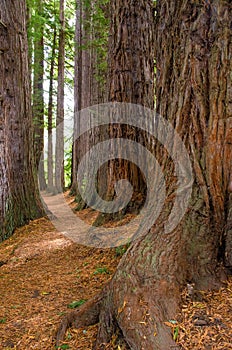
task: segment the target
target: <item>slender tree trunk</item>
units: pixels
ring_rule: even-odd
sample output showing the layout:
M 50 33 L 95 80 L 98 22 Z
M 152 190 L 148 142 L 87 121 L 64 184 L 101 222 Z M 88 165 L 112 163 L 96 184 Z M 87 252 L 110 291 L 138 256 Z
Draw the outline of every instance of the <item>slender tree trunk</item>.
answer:
M 108 64 L 107 60 L 108 42 L 100 48 L 92 47 L 92 57 L 91 61 L 92 67 L 92 91 L 91 95 L 93 99 L 91 104 L 100 104 L 108 102 L 108 75 Z M 98 171 L 98 175 L 97 182 L 98 192 L 101 198 L 103 198 L 106 196 L 108 183 L 107 180 L 107 176 L 108 164 L 104 164 Z M 108 138 L 109 134 L 108 126 L 95 128 L 93 144 L 103 141 Z M 95 27 L 93 22 L 93 27 L 92 34 L 93 40 L 97 40 L 103 35 L 102 28 Z M 109 20 L 110 15 L 109 12 L 110 6 L 110 2 L 105 4 L 101 6 L 102 13 L 105 19 L 105 21 Z M 102 223 L 102 216 L 100 215 L 97 219 L 94 224 L 97 225 Z M 109 25 L 105 23 L 104 30 L 109 34 Z M 96 1 L 95 5 L 96 9 L 99 5 Z M 105 216 L 103 214 L 103 220 L 105 220 Z
M 90 22 L 91 6 L 83 1 L 82 4 L 82 52 L 81 50 L 82 56 L 82 67 L 81 71 L 82 75 L 81 98 L 81 108 L 82 110 L 86 108 L 91 106 L 91 83 L 92 79 L 91 64 L 91 50 L 89 46 L 90 36 L 91 35 Z M 80 138 L 79 147 L 79 161 L 83 156 L 91 147 L 92 130 L 87 133 Z M 86 204 L 81 201 L 80 208 L 84 208 Z M 84 126 L 80 124 L 81 130 Z M 85 170 L 88 172 L 88 169 Z
M 44 67 L 44 41 L 43 36 L 44 26 L 42 18 L 43 18 L 43 0 L 39 0 L 36 4 L 35 12 L 37 10 L 38 21 L 35 25 L 34 30 L 34 54 L 33 77 L 34 75 L 33 84 L 33 111 L 34 133 L 34 139 L 35 159 L 38 169 L 40 188 L 41 190 L 45 190 L 46 186 L 46 183 L 44 171 L 44 157 L 43 153 L 44 149 L 44 102 L 43 89 Z
M 79 203 L 79 208 L 83 208 L 86 204 L 82 200 L 77 188 L 77 171 L 79 161 L 83 156 L 92 146 L 98 142 L 100 132 L 97 127 L 87 135 L 83 135 L 78 141 L 76 136 L 80 128 L 80 124 L 78 112 L 83 109 L 92 105 L 106 101 L 106 74 L 101 76 L 101 81 L 99 81 L 98 65 L 103 63 L 103 59 L 98 56 L 99 54 L 94 43 L 96 41 L 103 35 L 98 23 L 94 23 L 93 16 L 95 15 L 95 11 L 99 10 L 99 4 L 95 1 L 88 5 L 81 1 L 77 1 L 76 26 L 76 42 L 75 65 L 75 90 L 74 94 L 75 106 L 74 133 L 73 158 L 72 181 L 72 193 L 77 194 L 77 200 Z M 108 5 L 104 5 L 104 9 L 108 7 Z
M 64 4 L 64 0 L 60 0 L 60 19 L 59 42 L 58 65 L 58 76 L 57 99 L 57 107 L 56 130 L 56 148 L 55 152 L 56 156 L 55 157 L 55 183 L 56 191 L 62 192 L 64 185 L 64 75 L 65 53 L 65 25 Z
M 53 41 L 52 43 L 51 62 L 49 78 L 49 92 L 48 113 L 48 159 L 48 184 L 47 189 L 52 192 L 54 188 L 53 169 L 53 91 L 54 73 L 55 61 L 56 39 L 56 24 L 54 23 Z
M 76 12 L 75 35 L 75 57 L 74 80 L 74 138 L 72 156 L 72 185 L 71 189 L 73 193 L 77 194 L 77 175 L 79 155 L 79 144 L 77 135 L 79 134 L 80 127 L 79 123 L 80 121 L 79 116 L 79 112 L 81 109 L 82 84 L 82 53 L 81 49 L 82 41 L 82 0 L 76 0 Z
M 75 65 L 75 89 L 74 96 L 75 94 L 74 119 L 74 134 L 73 163 L 73 170 L 72 189 L 77 195 L 77 200 L 79 203 L 79 207 L 82 208 L 86 205 L 82 200 L 77 187 L 77 174 L 79 161 L 89 149 L 94 136 L 92 132 L 79 138 L 76 137 L 81 128 L 79 114 L 80 111 L 92 105 L 92 100 L 91 89 L 93 77 L 92 73 L 91 54 L 91 48 L 88 46 L 91 40 L 91 6 L 81 1 L 77 1 L 76 26 L 76 42 Z
M 82 90 L 81 88 L 82 95 L 81 104 L 81 108 L 86 108 L 90 106 L 91 104 L 91 98 L 90 94 L 91 90 L 90 86 L 91 82 L 91 70 L 90 72 L 91 64 L 91 52 L 90 47 L 88 47 L 89 44 L 91 31 L 90 26 L 90 13 L 91 9 L 90 8 L 87 4 L 83 3 L 82 8 L 82 61 Z
M 28 51 L 26 27 L 26 6 L 25 1 L 0 0 L 0 40 L 1 44 L 0 63 L 0 150 L 1 157 L 0 160 L 0 242 L 11 235 L 16 227 L 26 224 L 29 220 L 40 217 L 43 213 L 42 205 L 40 201 L 35 173 L 35 164 L 32 149 L 33 140 L 32 119 L 29 79 L 28 60 Z

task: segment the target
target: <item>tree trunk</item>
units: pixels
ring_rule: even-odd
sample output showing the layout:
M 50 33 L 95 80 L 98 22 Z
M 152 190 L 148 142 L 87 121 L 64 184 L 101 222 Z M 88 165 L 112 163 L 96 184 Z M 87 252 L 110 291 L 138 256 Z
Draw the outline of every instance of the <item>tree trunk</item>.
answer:
M 32 53 L 33 49 L 32 36 L 32 27 L 31 18 L 32 14 L 31 13 L 31 9 L 27 1 L 26 23 L 27 36 L 28 44 L 28 62 L 29 76 L 30 88 L 32 92 L 31 80 L 32 72 Z
M 154 21 L 151 2 L 143 1 L 137 2 L 133 0 L 128 1 L 125 5 L 121 0 L 111 1 L 111 16 L 110 37 L 108 59 L 109 72 L 108 77 L 109 84 L 108 89 L 109 93 L 108 100 L 112 102 L 118 102 L 138 104 L 153 109 L 154 105 Z M 115 193 L 114 186 L 115 182 L 121 179 L 128 179 L 133 186 L 134 191 L 133 200 L 136 204 L 129 203 L 130 207 L 140 207 L 143 202 L 136 200 L 145 195 L 146 187 L 142 174 L 136 165 L 122 159 L 109 161 L 107 172 L 107 188 L 106 199 L 113 198 Z M 109 134 L 110 138 L 127 137 L 144 145 L 146 137 L 142 132 L 138 134 L 136 129 L 128 126 L 117 125 L 109 127 Z
M 55 61 L 56 39 L 56 25 L 54 22 L 53 42 L 52 42 L 51 63 L 49 77 L 49 91 L 48 112 L 48 153 L 47 157 L 48 161 L 48 183 L 47 190 L 52 192 L 54 188 L 53 169 L 53 91 L 54 73 Z
M 33 112 L 34 134 L 34 145 L 36 166 L 38 167 L 39 181 L 41 191 L 46 189 L 46 183 L 44 169 L 44 158 L 43 154 L 44 148 L 44 102 L 43 89 L 44 67 L 44 42 L 43 33 L 44 29 L 43 18 L 43 1 L 39 0 L 36 4 L 35 9 L 37 16 L 36 18 L 38 19 L 34 25 L 34 53 L 33 76 L 33 106 L 32 110 Z
M 81 108 L 86 108 L 90 106 L 91 104 L 91 98 L 90 94 L 91 90 L 90 86 L 91 84 L 91 73 L 90 69 L 91 67 L 90 63 L 91 59 L 91 51 L 89 45 L 91 31 L 90 28 L 90 16 L 91 10 L 90 5 L 86 4 L 88 3 L 83 2 L 82 7 L 82 20 L 81 18 L 82 26 L 82 43 L 81 41 L 82 48 L 81 53 L 82 51 L 82 87 L 81 91 L 82 95 L 81 102 Z
M 106 69 L 104 61 L 107 49 L 107 44 L 103 45 L 104 41 L 102 37 L 106 35 L 108 28 L 107 22 L 105 18 L 108 6 L 108 4 L 102 5 L 95 1 L 91 2 L 91 5 L 77 0 L 76 26 L 75 77 L 75 87 L 74 98 L 75 102 L 74 137 L 73 153 L 72 186 L 72 193 L 76 194 L 81 208 L 86 205 L 81 199 L 77 187 L 77 175 L 78 163 L 83 156 L 92 146 L 98 142 L 99 138 L 99 131 L 97 127 L 87 135 L 83 135 L 79 140 L 76 136 L 80 130 L 80 116 L 78 112 L 85 108 L 98 103 L 102 103 L 106 101 Z M 104 66 L 100 69 L 100 64 Z M 101 12 L 99 8 L 101 6 Z
M 81 43 L 82 47 L 81 52 L 82 57 L 81 60 L 81 72 L 82 76 L 81 87 L 81 108 L 82 110 L 86 108 L 91 106 L 91 84 L 92 80 L 91 63 L 91 51 L 89 43 L 91 39 L 90 19 L 91 11 L 91 5 L 86 2 L 82 1 L 81 22 Z M 92 130 L 84 135 L 79 139 L 79 157 L 78 162 L 82 158 L 85 153 L 90 149 L 91 145 L 91 140 L 93 135 Z M 80 208 L 83 208 L 87 205 L 81 200 L 79 204 Z M 79 126 L 81 130 L 83 127 L 81 120 Z
M 92 67 L 91 32 L 92 28 L 91 17 L 91 12 L 92 10 L 91 5 L 81 1 L 77 1 L 76 24 L 76 28 L 75 39 L 76 43 L 75 58 L 75 86 L 74 99 L 75 103 L 74 110 L 74 144 L 73 148 L 72 191 L 76 194 L 80 207 L 87 205 L 82 200 L 77 187 L 77 174 L 79 161 L 91 146 L 91 142 L 94 138 L 94 133 L 84 135 L 80 138 L 77 137 L 81 128 L 80 121 L 80 111 L 92 105 L 93 99 L 92 91 L 93 75 Z
M 196 291 L 211 288 L 217 288 L 224 278 L 223 263 L 227 257 L 226 265 L 231 268 L 231 256 L 225 256 L 225 247 L 231 247 L 231 197 L 229 200 L 232 151 L 232 127 L 231 80 L 228 74 L 232 67 L 231 23 L 232 11 L 229 1 L 213 0 L 209 2 L 162 0 L 157 2 L 156 33 L 156 88 L 157 110 L 176 130 L 185 144 L 192 164 L 193 174 L 192 194 L 188 210 L 181 222 L 168 233 L 165 227 L 177 193 L 173 196 L 174 186 L 178 184 L 174 179 L 173 164 L 161 145 L 156 145 L 157 158 L 162 166 L 166 179 L 167 195 L 164 208 L 154 227 L 145 235 L 134 241 L 120 263 L 114 276 L 101 295 L 90 301 L 77 311 L 69 315 L 63 323 L 58 335 L 62 335 L 67 325 L 80 326 L 100 321 L 97 346 L 108 342 L 116 328 L 120 329 L 129 347 L 134 350 L 149 349 L 165 350 L 176 346 L 171 333 L 164 321 L 175 318 L 181 302 L 181 291 L 188 283 L 193 284 Z M 171 149 L 175 151 L 176 146 L 174 141 Z M 119 5 L 127 7 L 129 2 Z M 122 91 L 124 87 L 120 87 L 118 94 Z M 184 183 L 181 191 L 185 190 Z M 141 8 L 137 15 L 141 15 Z
M 82 53 L 81 49 L 82 41 L 82 0 L 76 0 L 76 12 L 75 35 L 75 59 L 74 57 L 75 62 L 74 75 L 74 138 L 72 154 L 72 185 L 71 189 L 72 193 L 77 194 L 77 173 L 79 157 L 79 147 L 78 136 L 80 128 L 79 112 L 81 109 L 82 84 Z
M 43 213 L 42 204 L 41 206 L 37 185 L 37 180 L 35 174 L 35 164 L 32 149 L 33 140 L 32 119 L 31 104 L 29 82 L 28 59 L 28 52 L 26 26 L 26 6 L 25 1 L 0 0 L 0 40 L 1 44 L 0 53 L 0 149 L 1 158 L 0 161 L 0 242 L 11 235 L 16 227 L 26 224 L 29 220 L 40 217 Z
M 192 161 L 194 176 L 193 192 L 190 211 L 182 225 L 184 232 L 188 233 L 185 244 L 188 254 L 184 254 L 186 260 L 185 264 L 189 271 L 189 280 L 194 279 L 197 285 L 211 286 L 210 279 L 215 280 L 215 269 L 218 264 L 218 259 L 224 258 L 224 253 L 225 230 L 229 205 L 229 197 L 228 186 L 231 169 L 232 150 L 231 143 L 232 134 L 231 111 L 231 82 L 227 77 L 227 72 L 231 70 L 231 40 L 230 29 L 231 6 L 226 2 L 215 1 L 207 5 L 192 2 L 175 4 L 171 1 L 158 4 L 157 31 L 157 48 L 162 47 L 162 54 L 157 50 L 157 111 L 169 120 L 184 141 Z M 178 40 L 172 40 L 178 34 Z M 165 17 L 165 25 L 162 21 Z M 177 21 L 175 18 L 183 19 Z M 168 95 L 168 99 L 164 98 Z
M 57 107 L 56 130 L 56 140 L 55 161 L 55 186 L 57 192 L 62 192 L 64 188 L 64 75 L 65 53 L 65 25 L 64 4 L 64 0 L 60 0 L 60 19 L 59 42 L 58 65 L 58 76 L 57 99 Z

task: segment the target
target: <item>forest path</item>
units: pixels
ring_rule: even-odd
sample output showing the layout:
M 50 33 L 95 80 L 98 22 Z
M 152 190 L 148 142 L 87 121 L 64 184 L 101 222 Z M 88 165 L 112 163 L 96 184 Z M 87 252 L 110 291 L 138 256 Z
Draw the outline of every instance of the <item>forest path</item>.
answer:
M 104 284 L 110 279 L 119 261 L 114 249 L 96 249 L 75 244 L 57 231 L 48 219 L 44 218 L 31 222 L 26 226 L 16 230 L 13 236 L 6 241 L 0 244 L 0 349 L 15 349 L 25 350 L 29 349 L 46 350 L 54 349 L 53 338 L 62 315 L 71 310 L 67 306 L 73 301 L 86 300 L 90 298 L 101 289 Z M 96 326 L 83 330 L 70 330 L 65 348 L 85 350 L 92 348 L 92 343 L 96 333 Z
M 123 248 L 100 249 L 89 247 L 75 243 L 59 232 L 48 219 L 44 218 L 29 223 L 27 226 L 17 229 L 12 237 L 0 244 L 0 349 L 7 350 L 11 349 L 20 350 L 34 349 L 39 350 L 49 350 L 54 349 L 54 335 L 62 316 L 70 311 L 73 301 L 80 301 L 87 300 L 97 293 L 112 276 L 123 252 Z M 232 280 L 218 292 L 204 294 L 201 302 L 193 302 L 184 296 L 184 303 L 181 315 L 177 316 L 178 323 L 172 323 L 168 324 L 178 336 L 180 345 L 186 350 L 226 350 L 232 349 Z M 69 329 L 62 349 L 91 350 L 97 331 L 97 325 L 86 329 Z M 94 219 L 94 213 L 85 210 L 78 214 L 90 222 Z M 123 346 L 116 343 L 114 338 L 112 342 L 106 349 L 115 350 L 124 350 Z
M 140 223 L 143 217 L 142 215 L 126 214 L 120 221 L 110 222 L 106 223 L 104 226 L 96 227 L 93 224 L 97 218 L 99 213 L 91 208 L 87 208 L 81 211 L 75 211 L 77 204 L 68 192 L 52 195 L 45 192 L 41 192 L 43 201 L 46 205 L 47 211 L 55 227 L 67 237 L 77 243 L 93 247 L 104 248 L 110 248 L 128 244 L 137 232 L 140 227 Z

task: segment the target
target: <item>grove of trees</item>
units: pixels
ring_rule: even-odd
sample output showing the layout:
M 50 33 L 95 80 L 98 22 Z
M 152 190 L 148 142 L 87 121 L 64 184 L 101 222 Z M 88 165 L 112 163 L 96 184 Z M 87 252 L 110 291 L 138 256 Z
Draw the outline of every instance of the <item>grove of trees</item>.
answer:
M 231 80 L 232 64 L 232 8 L 230 0 L 192 1 L 154 0 L 107 0 L 101 1 L 75 0 L 0 0 L 0 241 L 7 239 L 19 227 L 34 219 L 45 215 L 39 192 L 46 190 L 54 194 L 63 191 L 67 185 L 80 204 L 81 200 L 77 184 L 78 165 L 82 157 L 92 146 L 105 139 L 125 138 L 141 143 L 155 156 L 165 177 L 166 199 L 158 219 L 147 233 L 132 241 L 109 284 L 100 293 L 64 318 L 57 333 L 57 345 L 63 338 L 68 327 L 80 327 L 100 323 L 95 348 L 103 349 L 118 329 L 130 349 L 168 349 L 175 345 L 171 332 L 164 322 L 174 318 L 181 306 L 181 292 L 189 284 L 193 289 L 193 297 L 198 298 L 201 290 L 218 289 L 232 270 L 232 84 Z M 75 139 L 81 126 L 78 112 L 84 108 L 105 102 L 114 102 L 138 104 L 157 112 L 170 124 L 185 145 L 192 166 L 192 182 L 181 185 L 184 192 L 191 185 L 192 193 L 185 216 L 174 229 L 167 233 L 165 226 L 178 195 L 178 181 L 173 160 L 163 145 L 142 130 L 117 124 L 95 129 Z M 142 170 L 125 159 L 116 159 L 108 162 L 100 169 L 96 185 L 101 196 L 109 201 L 114 201 L 114 182 L 127 178 L 133 186 L 133 199 L 135 212 L 142 206 L 147 189 Z M 74 137 L 69 152 L 65 151 L 64 127 L 66 114 L 74 115 Z M 73 110 L 66 106 L 66 101 L 72 93 Z M 175 153 L 177 145 L 173 142 L 170 150 Z M 47 133 L 47 145 L 43 140 Z

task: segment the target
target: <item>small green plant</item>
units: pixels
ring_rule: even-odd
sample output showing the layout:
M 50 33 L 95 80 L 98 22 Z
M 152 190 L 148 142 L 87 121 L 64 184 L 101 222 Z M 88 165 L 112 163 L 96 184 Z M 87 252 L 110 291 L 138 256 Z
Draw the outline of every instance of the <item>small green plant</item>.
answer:
M 115 248 L 115 253 L 116 257 L 122 256 L 126 251 L 127 250 L 125 246 L 119 246 Z
M 173 334 L 173 340 L 176 341 L 178 340 L 179 332 L 179 328 L 177 325 L 174 329 Z
M 124 256 L 122 255 L 126 252 L 130 245 L 130 242 L 129 242 L 125 245 L 121 245 L 115 248 L 115 253 L 116 257 L 120 256 Z
M 67 143 L 68 143 L 68 149 L 65 149 L 64 166 L 65 184 L 66 187 L 70 187 L 71 183 L 71 179 L 72 161 L 72 144 L 70 144 L 70 139 L 68 139 L 64 141 Z
M 65 315 L 65 312 L 59 312 L 58 315 L 61 316 Z
M 73 303 L 68 304 L 68 308 L 69 308 L 73 309 L 78 307 L 85 303 L 87 301 L 83 299 L 80 300 L 76 301 L 71 302 Z
M 63 349 L 61 350 L 66 349 L 70 349 L 69 345 L 67 344 L 62 344 L 64 345 L 56 346 L 56 349 L 61 349 L 59 350 Z
M 5 317 L 1 319 L 0 320 L 0 324 L 5 324 L 6 322 L 6 318 Z
M 97 267 L 93 274 L 95 275 L 98 274 L 110 274 L 110 271 L 105 267 L 99 267 L 98 269 Z
M 71 332 L 70 334 L 68 331 L 67 338 L 69 340 L 73 339 L 72 338 Z

